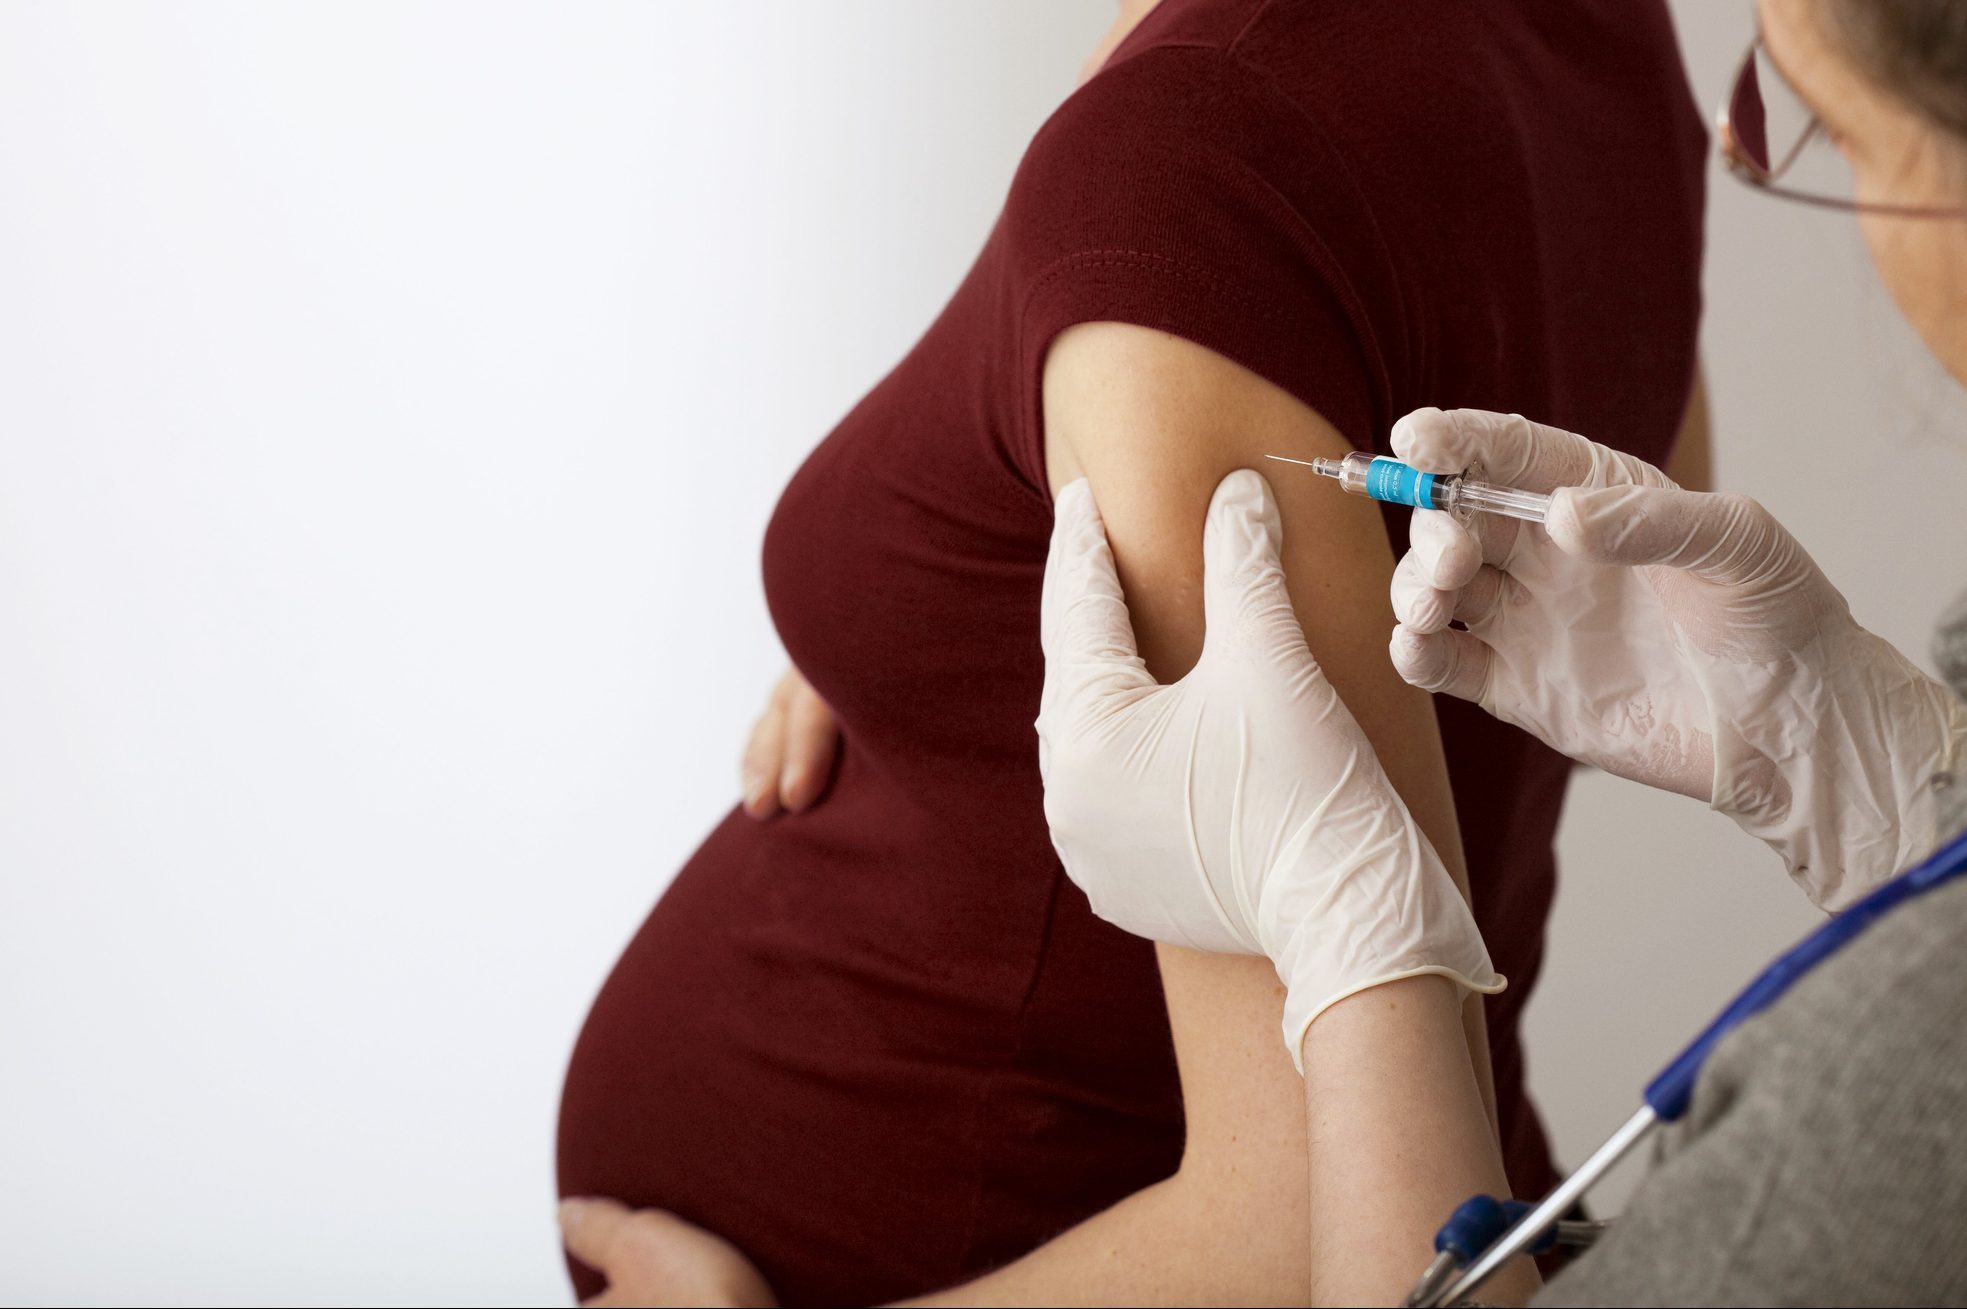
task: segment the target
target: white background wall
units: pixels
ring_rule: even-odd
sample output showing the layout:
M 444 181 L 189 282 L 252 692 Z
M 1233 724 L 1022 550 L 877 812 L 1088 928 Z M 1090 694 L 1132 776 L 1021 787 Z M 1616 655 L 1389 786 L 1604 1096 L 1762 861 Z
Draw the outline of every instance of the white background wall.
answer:
M 9 1302 L 545 1302 L 564 1297 L 549 1210 L 553 1116 L 563 1060 L 594 987 L 667 878 L 733 797 L 740 738 L 781 661 L 758 591 L 757 541 L 776 494 L 806 450 L 919 333 L 976 251 L 1022 148 L 1110 17 L 1110 0 L 697 4 L 80 5 L 0 6 L 0 1291 Z M 1867 621 L 1914 650 L 1967 553 L 1948 485 L 1967 479 L 1965 407 L 1896 325 L 1848 224 L 1715 183 L 1708 339 L 1726 483 L 1756 490 L 1811 543 Z M 1731 828 L 1692 805 L 1581 778 L 1562 836 L 1569 876 L 1532 1032 L 1537 1082 L 1571 1156 L 1624 1115 L 1643 1076 L 1809 913 Z M 1711 102 L 1749 31 L 1746 4 L 1677 4 L 1700 96 Z

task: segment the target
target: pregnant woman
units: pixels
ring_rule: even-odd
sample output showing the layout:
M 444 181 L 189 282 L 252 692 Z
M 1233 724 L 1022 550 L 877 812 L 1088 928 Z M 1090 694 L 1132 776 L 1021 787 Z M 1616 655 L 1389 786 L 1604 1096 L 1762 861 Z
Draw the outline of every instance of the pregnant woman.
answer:
M 598 996 L 568 1071 L 560 1135 L 561 1191 L 666 1209 L 729 1238 L 787 1302 L 860 1303 L 935 1293 L 948 1302 L 1293 1302 L 1309 1290 L 1303 1084 L 1278 1038 L 1284 995 L 1267 960 L 1157 948 L 1099 921 L 1058 865 L 1046 831 L 1033 724 L 1040 696 L 1039 600 L 1056 488 L 1086 475 L 1101 506 L 1145 661 L 1165 681 L 1191 665 L 1202 643 L 1200 524 L 1223 474 L 1273 451 L 1306 457 L 1385 447 L 1391 421 L 1421 404 L 1520 410 L 1663 464 L 1683 423 L 1700 436 L 1694 356 L 1705 142 L 1663 5 L 1652 0 L 1417 0 L 1398 9 L 1298 0 L 1127 0 L 1084 82 L 1034 138 L 978 262 L 918 345 L 819 446 L 786 490 L 764 542 L 765 590 L 792 664 L 748 754 L 747 805 L 726 817 L 664 895 Z M 1486 1002 L 1499 1148 L 1519 1194 L 1544 1188 L 1552 1166 L 1525 1087 L 1517 1021 L 1538 969 L 1566 760 L 1473 708 L 1406 688 L 1384 658 L 1396 540 L 1371 504 L 1275 474 L 1293 602 L 1313 650 L 1472 904 L 1508 990 Z M 1471 1005 L 1470 1050 L 1484 1064 L 1481 1017 Z M 583 1297 L 601 1289 L 594 1271 L 574 1266 Z

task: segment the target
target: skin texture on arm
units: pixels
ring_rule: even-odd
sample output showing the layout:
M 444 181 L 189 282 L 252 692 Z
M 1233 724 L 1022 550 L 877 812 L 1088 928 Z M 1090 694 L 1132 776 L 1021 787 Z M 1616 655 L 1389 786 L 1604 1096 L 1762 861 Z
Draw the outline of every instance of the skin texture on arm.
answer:
M 1711 418 L 1704 370 L 1697 370 L 1694 385 L 1669 459 L 1663 470 L 1677 484 L 1687 490 L 1708 491 L 1714 490 Z
M 1264 453 L 1339 455 L 1352 448 L 1329 424 L 1287 392 L 1201 346 L 1150 329 L 1096 322 L 1061 334 L 1048 356 L 1043 384 L 1049 470 L 1053 492 L 1082 475 L 1089 478 L 1106 525 L 1142 656 L 1159 681 L 1173 681 L 1194 665 L 1203 637 L 1201 527 L 1212 492 L 1228 471 L 1253 466 L 1269 475 L 1284 522 L 1284 566 L 1295 606 L 1312 650 L 1380 755 L 1386 772 L 1460 884 L 1466 885 L 1458 832 L 1431 701 L 1400 681 L 1385 656 L 1393 556 L 1376 506 L 1263 459 Z M 1159 953 L 1184 1094 L 1188 1137 L 1178 1172 L 999 1271 L 923 1303 L 1305 1303 L 1314 1293 L 1311 1232 L 1318 1221 L 1307 1202 L 1305 1088 L 1280 1039 L 1284 991 L 1268 959 L 1194 953 L 1164 945 Z M 1470 1002 L 1456 1055 L 1478 1105 L 1474 1148 L 1496 1156 L 1480 1011 Z M 1409 1277 L 1425 1263 L 1432 1226 L 1414 1247 Z
M 1398 1304 L 1412 1287 L 1434 1231 L 1461 1202 L 1477 1194 L 1507 1194 L 1500 1156 L 1492 1149 L 1479 1149 L 1474 1128 L 1484 1120 L 1476 1085 L 1460 1040 L 1460 1002 L 1451 984 L 1438 977 L 1415 977 L 1368 989 L 1337 1003 L 1312 1023 L 1303 1045 L 1311 1213 L 1324 1219 L 1310 1224 L 1311 1302 L 1330 1304 Z M 1519 1257 L 1480 1288 L 1483 1304 L 1524 1304 L 1540 1284 L 1533 1262 Z
M 1137 1193 L 1002 1269 L 970 1283 L 909 1303 L 926 1305 L 1305 1304 L 1311 1294 L 1301 1086 L 1278 1036 L 1284 991 L 1267 959 L 1163 949 L 1160 956 L 1190 1129 L 1182 1164 L 1176 1175 Z
M 1175 336 L 1125 324 L 1092 322 L 1063 332 L 1049 353 L 1044 380 L 1048 473 L 1053 493 L 1082 475 L 1089 479 L 1106 525 L 1142 657 L 1159 682 L 1175 681 L 1194 665 L 1203 641 L 1201 522 L 1216 484 L 1236 467 L 1255 467 L 1269 478 L 1285 526 L 1282 559 L 1293 603 L 1310 648 L 1368 737 L 1393 783 L 1466 895 L 1465 864 L 1431 699 L 1406 685 L 1385 659 L 1384 635 L 1393 624 L 1387 589 L 1394 561 L 1378 506 L 1363 498 L 1336 494 L 1328 480 L 1264 459 L 1265 454 L 1341 457 L 1353 447 L 1322 417 L 1282 389 L 1217 354 Z M 1486 1042 L 1478 1001 L 1469 1001 L 1469 1032 L 1493 1120 Z M 1164 972 L 1173 949 L 1161 950 Z

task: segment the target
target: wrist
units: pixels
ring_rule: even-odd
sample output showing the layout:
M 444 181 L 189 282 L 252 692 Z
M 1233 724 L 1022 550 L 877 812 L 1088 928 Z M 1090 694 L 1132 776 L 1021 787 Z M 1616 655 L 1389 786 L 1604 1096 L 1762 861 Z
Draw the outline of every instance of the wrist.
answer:
M 1717 790 L 1714 806 L 1780 854 L 1791 876 L 1819 907 L 1833 912 L 1921 857 L 1951 833 L 1940 829 L 1943 815 L 1956 807 L 1961 770 L 1967 766 L 1967 705 L 1882 638 L 1851 622 L 1844 638 L 1806 663 L 1802 679 L 1788 693 L 1784 712 L 1807 723 L 1809 731 L 1797 735 L 1767 702 L 1755 716 L 1716 726 Z
M 1365 992 L 1404 982 L 1430 980 L 1456 994 L 1462 989 L 1490 994 L 1504 990 L 1505 980 L 1495 971 L 1466 898 L 1421 830 L 1409 820 L 1347 831 L 1324 827 L 1299 856 L 1304 868 L 1274 870 L 1266 882 L 1260 918 L 1262 944 L 1286 987 L 1282 1034 L 1288 1052 L 1298 1061 L 1307 1029 L 1337 1004 Z

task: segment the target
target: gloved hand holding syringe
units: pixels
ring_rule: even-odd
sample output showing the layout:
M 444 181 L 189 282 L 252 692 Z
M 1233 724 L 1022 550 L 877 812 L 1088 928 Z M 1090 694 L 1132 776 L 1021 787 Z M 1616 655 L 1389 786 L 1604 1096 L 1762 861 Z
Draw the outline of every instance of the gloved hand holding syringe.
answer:
M 1705 800 L 1769 844 L 1820 907 L 1841 908 L 1934 843 L 1933 779 L 1952 776 L 1967 749 L 1967 706 L 1851 617 L 1848 604 L 1790 535 L 1761 507 L 1741 497 L 1682 491 L 1656 467 L 1568 432 L 1498 412 L 1422 409 L 1399 420 L 1389 438 L 1399 460 L 1355 451 L 1338 460 L 1303 461 L 1357 495 L 1444 513 L 1416 513 L 1390 590 L 1397 624 L 1389 648 L 1395 666 L 1413 686 L 1468 699 L 1571 757 L 1624 777 Z M 1523 488 L 1488 485 L 1467 474 L 1494 467 Z M 1477 510 L 1525 522 L 1472 521 Z
M 1684 491 L 1654 466 L 1569 432 L 1498 412 L 1422 409 L 1401 418 L 1388 437 L 1401 467 L 1436 471 L 1488 469 L 1547 504 L 1537 522 L 1416 512 L 1390 588 L 1396 625 L 1388 649 L 1397 671 L 1416 687 L 1469 700 L 1572 758 L 1649 785 L 1700 798 L 1770 845 L 1820 908 L 1839 909 L 1934 845 L 1937 781 L 1957 774 L 1967 753 L 1967 705 L 1855 619 L 1845 599 L 1776 518 L 1745 496 Z
M 1471 511 L 1487 512 L 1538 523 L 1546 521 L 1551 496 L 1487 483 L 1467 476 L 1423 472 L 1392 458 L 1354 450 L 1340 459 L 1303 460 L 1274 454 L 1265 457 L 1310 467 L 1314 472 L 1339 480 L 1342 490 L 1388 503 L 1449 512 L 1464 520 Z

